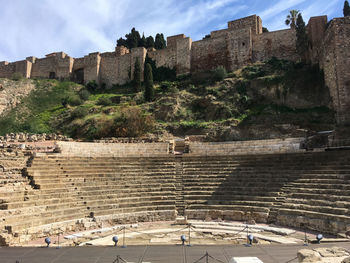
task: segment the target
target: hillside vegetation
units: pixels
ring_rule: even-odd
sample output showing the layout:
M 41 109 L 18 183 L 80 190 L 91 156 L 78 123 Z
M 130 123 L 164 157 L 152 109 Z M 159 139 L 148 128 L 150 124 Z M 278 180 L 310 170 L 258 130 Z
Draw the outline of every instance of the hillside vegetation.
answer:
M 179 77 L 172 81 L 155 82 L 155 99 L 151 102 L 145 102 L 143 92 L 134 93 L 131 85 L 115 86 L 109 89 L 98 88 L 94 83 L 89 83 L 86 87 L 70 82 L 61 82 L 54 80 L 34 80 L 36 88 L 14 108 L 0 115 L 0 135 L 12 132 L 41 133 L 61 133 L 77 139 L 89 140 L 107 137 L 123 137 L 205 135 L 207 140 L 229 140 L 270 138 L 305 135 L 303 129 L 320 130 L 334 128 L 334 113 L 330 108 L 330 99 L 328 91 L 323 82 L 323 75 L 318 67 L 274 59 L 263 63 L 257 63 L 227 74 L 223 68 L 190 76 Z

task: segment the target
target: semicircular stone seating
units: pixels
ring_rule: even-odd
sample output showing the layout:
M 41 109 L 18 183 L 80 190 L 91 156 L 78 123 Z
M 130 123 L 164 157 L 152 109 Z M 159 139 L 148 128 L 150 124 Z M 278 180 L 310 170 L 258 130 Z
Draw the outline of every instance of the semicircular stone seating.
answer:
M 193 153 L 178 155 L 131 156 L 126 157 L 114 156 L 67 156 L 63 154 L 37 154 L 23 173 L 19 185 L 9 186 L 0 180 L 0 245 L 19 245 L 32 239 L 67 231 L 78 231 L 90 228 L 101 227 L 102 221 L 114 224 L 147 221 L 174 221 L 177 215 L 185 215 L 188 219 L 225 220 L 254 221 L 268 223 L 273 222 L 284 226 L 303 227 L 333 234 L 350 230 L 350 151 L 275 153 L 251 153 L 247 151 L 229 155 L 221 154 L 203 156 Z M 3 171 L 0 171 L 0 177 L 4 178 Z

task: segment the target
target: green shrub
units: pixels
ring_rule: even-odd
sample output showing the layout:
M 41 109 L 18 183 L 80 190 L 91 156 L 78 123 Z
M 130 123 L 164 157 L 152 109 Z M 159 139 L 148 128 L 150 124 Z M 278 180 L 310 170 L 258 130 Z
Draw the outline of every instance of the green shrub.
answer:
M 244 68 L 243 67 L 242 73 L 245 78 L 249 80 L 255 79 L 261 77 L 263 77 L 266 73 L 267 72 L 263 69 L 262 65 L 255 65 L 248 66 Z
M 227 72 L 225 68 L 222 66 L 218 66 L 217 68 L 212 71 L 213 72 L 213 76 L 212 76 L 214 81 L 221 81 L 227 76 Z
M 71 113 L 71 117 L 75 119 L 76 118 L 82 118 L 88 115 L 88 109 L 83 107 L 78 107 L 74 109 Z
M 109 106 L 113 104 L 110 98 L 106 97 L 102 96 L 104 97 L 100 97 L 97 102 L 98 105 Z
M 242 95 L 248 94 L 247 93 L 247 84 L 248 86 L 247 82 L 240 80 L 235 83 L 235 87 L 238 93 Z
M 154 118 L 150 115 L 145 114 L 139 107 L 135 106 L 128 106 L 130 107 L 121 108 L 119 114 L 115 117 L 114 121 L 115 125 L 115 137 L 138 137 L 143 135 L 148 132 L 151 132 L 155 127 L 155 122 Z
M 156 62 L 147 56 L 146 55 L 145 64 L 146 67 L 146 64 L 150 64 L 152 68 L 152 72 L 154 81 L 172 81 L 176 80 L 176 70 L 175 68 L 171 69 L 163 66 L 159 67 L 156 66 Z
M 79 97 L 84 101 L 88 100 L 90 96 L 90 92 L 86 89 L 81 89 L 79 92 Z
M 12 74 L 11 79 L 15 81 L 18 81 L 24 78 L 22 74 L 23 73 L 16 72 Z
M 91 92 L 96 92 L 98 87 L 98 85 L 94 79 L 93 81 L 89 81 L 86 85 L 87 90 Z
M 69 96 L 67 99 L 67 103 L 72 106 L 78 106 L 82 104 L 84 102 L 79 98 L 81 97 L 75 96 Z
M 176 87 L 176 83 L 167 81 L 164 81 L 162 82 L 160 87 L 163 92 L 177 93 L 179 91 Z

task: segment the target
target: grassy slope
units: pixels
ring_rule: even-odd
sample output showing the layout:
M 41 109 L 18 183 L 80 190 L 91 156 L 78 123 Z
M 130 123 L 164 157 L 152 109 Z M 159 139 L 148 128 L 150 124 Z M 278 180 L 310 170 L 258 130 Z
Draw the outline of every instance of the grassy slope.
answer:
M 0 134 L 15 132 L 43 133 L 58 132 L 77 138 L 90 139 L 113 136 L 118 137 L 130 136 L 135 137 L 150 133 L 161 134 L 167 131 L 176 135 L 195 134 L 209 134 L 212 140 L 223 140 L 277 137 L 288 133 L 292 135 L 297 128 L 317 129 L 328 129 L 333 125 L 334 119 L 333 112 L 326 107 L 327 93 L 322 80 L 322 74 L 316 69 L 311 67 L 278 60 L 272 60 L 267 63 L 258 63 L 229 74 L 224 81 L 214 81 L 212 73 L 184 78 L 173 81 L 164 81 L 156 84 L 156 96 L 154 102 L 144 102 L 142 92 L 133 94 L 131 86 L 116 86 L 109 90 L 93 92 L 85 101 L 78 103 L 71 99 L 70 105 L 62 106 L 62 99 L 69 97 L 77 99 L 79 92 L 83 87 L 74 83 L 43 80 L 36 81 L 37 89 L 33 92 L 18 106 L 0 118 Z M 284 102 L 288 103 L 288 98 L 293 97 L 301 98 L 312 101 L 315 93 L 320 94 L 316 101 L 323 100 L 319 107 L 312 107 L 297 109 L 285 106 Z M 291 124 L 292 129 L 280 129 L 280 124 Z
M 76 83 L 53 81 L 55 80 L 35 80 L 36 89 L 30 95 L 23 99 L 21 104 L 17 105 L 17 107 L 2 115 L 0 119 L 0 134 L 5 135 L 3 134 L 14 132 L 46 133 L 50 133 L 55 131 L 54 127 L 50 124 L 51 119 L 53 119 L 66 109 L 61 104 L 62 99 L 67 96 L 74 96 L 80 87 Z

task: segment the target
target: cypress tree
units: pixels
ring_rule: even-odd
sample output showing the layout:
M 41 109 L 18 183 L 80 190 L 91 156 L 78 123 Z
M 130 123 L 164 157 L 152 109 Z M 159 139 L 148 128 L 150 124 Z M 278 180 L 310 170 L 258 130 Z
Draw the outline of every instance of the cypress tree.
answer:
M 132 28 L 131 33 L 130 33 L 124 36 L 126 36 L 126 40 L 129 49 L 138 47 L 139 43 L 141 38 L 139 32 L 134 28 Z
M 143 33 L 142 37 L 139 42 L 138 46 L 141 47 L 146 47 L 146 39 L 144 33 Z
M 148 63 L 147 62 L 145 69 L 144 78 L 145 88 L 144 97 L 146 101 L 152 101 L 154 97 L 154 88 L 153 79 L 152 68 L 150 64 Z
M 296 38 L 297 36 L 296 46 L 298 54 L 300 55 L 303 60 L 305 60 L 308 49 L 308 36 L 307 36 L 305 23 L 301 14 L 299 13 L 297 18 L 296 25 Z
M 164 35 L 162 34 L 158 34 L 160 33 L 156 34 L 155 43 L 155 48 L 158 49 L 162 49 L 166 48 L 166 42 L 164 38 Z
M 117 41 L 117 46 L 123 46 L 128 47 L 127 41 L 125 39 L 121 38 L 120 37 Z
M 350 16 L 350 8 L 348 0 L 347 0 L 344 2 L 344 6 L 343 11 L 344 17 Z
M 155 44 L 154 39 L 152 36 L 150 36 L 146 38 L 146 48 L 154 48 Z
M 138 59 L 136 59 L 134 66 L 133 84 L 133 87 L 135 92 L 139 92 L 141 89 L 141 68 L 140 63 Z

